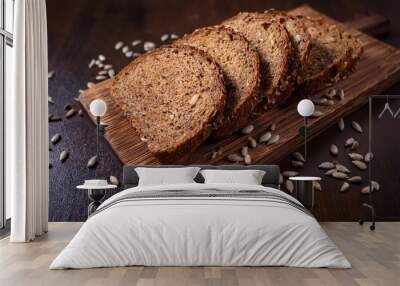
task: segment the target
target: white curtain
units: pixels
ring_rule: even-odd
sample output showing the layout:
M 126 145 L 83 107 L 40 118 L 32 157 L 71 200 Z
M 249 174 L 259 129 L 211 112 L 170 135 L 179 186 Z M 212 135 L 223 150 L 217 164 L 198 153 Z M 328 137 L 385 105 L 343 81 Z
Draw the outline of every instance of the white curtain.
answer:
M 48 90 L 47 25 L 45 0 L 15 0 L 14 45 L 13 51 L 14 55 L 13 90 L 10 96 L 6 98 L 6 187 L 11 189 L 11 231 L 10 242 L 26 242 L 30 241 L 46 232 L 48 227 L 48 108 L 47 104 Z

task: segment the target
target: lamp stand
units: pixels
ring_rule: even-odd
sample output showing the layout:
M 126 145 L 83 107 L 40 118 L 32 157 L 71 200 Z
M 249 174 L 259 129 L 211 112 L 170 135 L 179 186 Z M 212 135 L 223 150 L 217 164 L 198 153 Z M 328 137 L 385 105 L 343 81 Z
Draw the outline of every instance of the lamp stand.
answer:
M 308 118 L 306 115 L 304 118 L 304 126 L 299 129 L 299 133 L 303 138 L 304 136 L 304 154 L 305 162 L 307 159 L 307 147 L 308 129 Z

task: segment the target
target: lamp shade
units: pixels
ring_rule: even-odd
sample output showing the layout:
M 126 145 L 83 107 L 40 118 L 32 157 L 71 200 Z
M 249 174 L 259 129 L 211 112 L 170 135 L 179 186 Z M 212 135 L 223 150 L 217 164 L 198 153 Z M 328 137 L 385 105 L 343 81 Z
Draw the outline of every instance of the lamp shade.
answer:
M 315 109 L 314 103 L 311 100 L 307 99 L 303 99 L 298 103 L 297 110 L 300 115 L 304 117 L 308 117 L 312 115 L 314 113 Z
M 106 102 L 100 99 L 95 99 L 97 100 L 93 100 L 90 104 L 90 111 L 94 116 L 99 117 L 103 116 L 106 112 L 107 111 L 107 107 Z

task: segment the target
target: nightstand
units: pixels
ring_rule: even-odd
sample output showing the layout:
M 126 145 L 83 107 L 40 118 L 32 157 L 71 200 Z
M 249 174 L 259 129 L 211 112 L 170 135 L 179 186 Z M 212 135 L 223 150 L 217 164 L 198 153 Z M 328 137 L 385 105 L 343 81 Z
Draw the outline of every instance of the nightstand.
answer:
M 290 177 L 289 179 L 294 182 L 295 186 L 295 193 L 296 199 L 298 199 L 307 209 L 311 210 L 314 206 L 314 195 L 313 182 L 316 181 L 320 181 L 321 179 L 320 177 L 302 176 L 298 176 L 294 177 Z
M 80 185 L 76 187 L 78 188 L 76 189 L 86 189 L 88 192 L 88 196 L 91 202 L 88 207 L 88 217 L 99 207 L 103 200 L 105 196 L 105 191 L 117 188 L 117 186 L 115 185 L 93 186 L 95 185 Z

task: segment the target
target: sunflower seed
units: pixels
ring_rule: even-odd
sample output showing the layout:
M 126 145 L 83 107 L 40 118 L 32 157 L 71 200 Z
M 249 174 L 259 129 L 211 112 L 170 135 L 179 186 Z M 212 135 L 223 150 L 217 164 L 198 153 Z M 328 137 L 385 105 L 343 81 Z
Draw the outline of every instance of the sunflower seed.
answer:
M 127 51 L 129 52 L 125 53 L 125 55 L 127 58 L 131 58 L 133 56 L 133 52 L 131 51 Z
M 271 132 L 272 131 L 275 131 L 276 129 L 276 124 L 274 123 L 272 123 L 270 127 Z
M 352 121 L 352 126 L 354 130 L 360 133 L 363 133 L 363 130 L 361 126 L 358 122 L 354 121 Z
M 48 79 L 52 79 L 53 78 L 55 74 L 54 70 L 52 70 L 48 72 Z
M 361 189 L 361 194 L 369 194 L 370 192 L 370 187 L 368 186 L 364 187 Z
M 280 139 L 280 135 L 276 135 L 278 134 L 275 135 L 274 134 L 268 142 L 268 144 L 273 144 L 278 143 Z
M 92 82 L 88 82 L 87 85 L 88 88 L 92 88 L 94 85 L 94 83 Z
M 353 142 L 354 144 L 355 139 L 353 138 L 348 138 L 345 142 L 345 147 L 349 147 L 352 146 Z
M 365 164 L 363 161 L 353 160 L 352 162 L 355 166 L 361 170 L 366 170 L 367 168 L 366 162 Z
M 96 76 L 96 80 L 101 81 L 105 79 L 106 79 L 106 77 L 102 75 L 98 75 L 100 76 Z
M 336 172 L 336 169 L 331 169 L 325 172 L 326 177 L 327 176 L 332 176 L 333 173 Z
M 326 95 L 329 99 L 333 99 L 337 92 L 336 89 L 332 88 L 330 89 L 327 91 L 326 90 L 325 97 Z
M 347 179 L 348 177 L 348 175 L 344 173 L 336 171 L 332 173 L 332 177 L 338 179 Z
M 169 36 L 168 34 L 165 34 L 161 36 L 160 39 L 163 43 L 164 42 L 168 40 Z
M 325 115 L 323 112 L 319 111 L 314 111 L 314 112 L 311 116 L 311 117 L 316 118 L 321 117 Z
M 95 59 L 91 59 L 91 60 L 88 65 L 89 70 L 90 69 L 96 64 L 96 60 Z
M 213 151 L 211 155 L 211 159 L 215 159 L 217 157 L 218 153 L 219 152 Z
M 330 147 L 330 152 L 333 156 L 337 156 L 339 153 L 338 147 L 334 144 L 333 143 Z
M 117 50 L 121 49 L 124 44 L 122 41 L 118 41 L 115 45 L 114 47 L 116 51 Z
M 135 58 L 140 56 L 142 54 L 137 52 L 136 52 L 134 53 L 133 54 L 134 59 Z
M 328 100 L 328 99 L 324 97 L 319 97 L 321 98 L 314 99 L 313 101 L 315 105 L 326 105 L 326 104 Z
M 223 153 L 223 148 L 222 147 L 218 147 L 216 151 L 218 154 L 218 155 L 222 155 Z
M 99 68 L 103 68 L 104 66 L 104 64 L 100 61 L 96 61 L 96 64 Z
M 107 73 L 107 71 L 106 70 L 102 70 L 100 71 L 99 71 L 98 75 L 106 75 Z
M 358 153 L 349 153 L 348 155 L 352 160 L 356 160 L 361 161 L 365 158 L 360 154 Z
M 354 141 L 352 144 L 350 149 L 354 151 L 355 150 L 359 147 L 359 142 L 358 141 Z
M 241 154 L 243 157 L 248 154 L 248 146 L 243 146 L 241 150 Z
M 264 111 L 268 111 L 269 109 L 268 105 L 266 103 L 264 106 L 263 104 L 263 109 Z
M 375 181 L 371 181 L 372 189 L 372 190 L 376 191 L 374 190 L 379 191 L 380 189 L 380 184 L 379 183 Z
M 62 118 L 61 118 L 57 116 L 51 115 L 49 118 L 49 122 L 53 122 L 62 121 Z
M 296 152 L 292 153 L 293 158 L 294 158 L 299 161 L 304 162 L 305 162 L 305 159 L 303 155 L 299 152 Z
M 112 68 L 113 66 L 111 64 L 107 64 L 105 65 L 104 66 L 104 70 L 108 70 Z
M 249 136 L 248 138 L 249 144 L 251 148 L 256 148 L 257 146 L 257 142 L 253 137 Z
M 289 177 L 287 178 L 291 177 L 294 177 L 299 175 L 300 174 L 296 171 L 285 171 L 281 174 L 285 177 Z
M 344 131 L 345 127 L 345 124 L 343 118 L 340 118 L 338 122 L 338 127 L 339 131 L 342 131 L 340 132 Z
M 93 168 L 96 164 L 97 166 L 98 161 L 97 160 L 97 156 L 95 155 L 96 156 L 92 156 L 88 161 L 87 166 L 89 168 Z
M 85 116 L 84 115 L 83 111 L 81 108 L 78 112 L 78 115 L 81 117 Z
M 148 41 L 146 41 L 143 46 L 144 51 L 146 51 L 146 52 L 151 50 L 155 48 L 156 47 L 155 43 Z
M 68 119 L 74 116 L 77 112 L 76 110 L 72 108 L 73 109 L 68 110 L 68 111 L 65 115 L 66 118 Z
M 57 133 L 58 134 L 53 135 L 51 139 L 52 144 L 54 144 L 54 145 L 58 143 L 61 139 L 61 135 Z
M 241 156 L 237 154 L 230 154 L 225 158 L 229 161 L 234 162 L 240 162 L 244 161 L 244 158 Z
M 78 91 L 80 94 L 84 92 L 84 90 L 80 89 Z
M 115 71 L 113 69 L 109 69 L 108 72 L 108 76 L 111 78 L 115 76 Z
M 115 176 L 111 175 L 109 179 L 110 183 L 113 185 L 119 186 L 119 179 Z
M 345 96 L 344 90 L 342 89 L 341 88 L 337 94 L 337 96 L 339 100 L 343 100 Z
M 292 166 L 296 168 L 302 168 L 304 165 L 304 163 L 300 161 L 292 160 L 291 163 Z
M 67 150 L 63 150 L 65 151 L 62 151 L 59 157 L 59 160 L 63 163 L 67 160 L 69 156 L 69 152 Z
M 171 34 L 170 37 L 172 39 L 177 39 L 180 37 L 176 34 Z
M 324 162 L 320 164 L 319 167 L 321 169 L 329 170 L 335 168 L 335 164 L 334 164 L 331 162 Z
M 369 163 L 373 157 L 373 154 L 371 152 L 367 152 L 369 153 L 366 153 L 364 157 L 364 161 L 367 163 Z
M 126 45 L 122 48 L 122 51 L 125 55 L 128 51 L 129 53 L 129 47 Z
M 288 180 L 286 180 L 285 185 L 287 191 L 291 193 L 293 193 L 294 189 L 294 185 L 292 181 Z
M 318 191 L 322 191 L 322 187 L 320 183 L 316 181 L 313 181 L 312 185 L 313 183 L 313 189 Z
M 350 174 L 351 172 L 347 167 L 341 164 L 336 164 L 335 168 L 336 168 L 337 171 L 345 173 Z
M 252 162 L 252 160 L 250 154 L 246 154 L 244 157 L 244 162 L 246 165 L 250 165 Z
M 54 104 L 55 103 L 50 95 L 49 97 L 48 95 L 48 102 L 52 104 Z
M 104 55 L 100 54 L 99 56 L 98 54 L 98 59 L 103 62 L 107 59 L 106 58 Z
M 340 190 L 340 192 L 344 192 L 348 190 L 349 190 L 350 186 L 350 184 L 346 182 L 344 182 L 341 187 Z
M 348 179 L 348 181 L 352 183 L 361 183 L 362 181 L 362 177 L 360 176 L 354 176 Z
M 242 128 L 241 133 L 244 134 L 250 134 L 254 129 L 254 125 L 250 125 L 252 124 L 245 126 L 247 127 Z
M 132 41 L 132 46 L 136 46 L 142 43 L 142 40 L 136 40 Z
M 80 101 L 79 97 L 73 97 L 73 100 L 77 102 L 81 102 Z
M 268 132 L 265 133 L 261 135 L 258 141 L 260 143 L 267 143 L 272 137 L 272 133 L 268 131 Z

